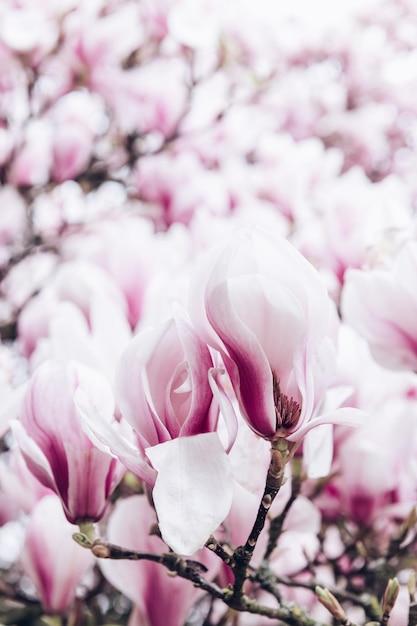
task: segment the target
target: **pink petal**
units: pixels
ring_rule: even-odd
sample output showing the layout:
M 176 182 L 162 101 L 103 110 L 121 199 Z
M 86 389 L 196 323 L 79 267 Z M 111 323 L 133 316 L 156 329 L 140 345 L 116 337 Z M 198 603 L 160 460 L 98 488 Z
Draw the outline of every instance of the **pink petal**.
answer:
M 343 407 L 320 415 L 312 419 L 300 428 L 292 433 L 286 438 L 290 441 L 300 441 L 309 432 L 314 428 L 322 424 L 337 424 L 345 426 L 358 426 L 368 417 L 368 413 L 359 409 L 350 407 Z
M 221 415 L 224 420 L 228 434 L 228 439 L 226 447 L 226 452 L 229 452 L 233 445 L 237 437 L 238 427 L 237 415 L 233 406 L 230 398 L 223 387 L 220 378 L 225 375 L 225 370 L 218 368 L 211 368 L 208 373 L 208 377 L 211 389 L 214 397 L 217 401 L 219 405 Z
M 147 449 L 146 453 L 153 465 L 159 471 L 153 492 L 153 498 L 163 539 L 173 550 L 181 554 L 190 555 L 203 547 L 208 538 L 218 527 L 228 514 L 232 503 L 233 491 L 230 462 L 216 433 L 203 433 L 195 436 L 175 439 Z
M 48 459 L 40 448 L 29 435 L 19 420 L 12 420 L 10 424 L 11 429 L 24 458 L 27 466 L 31 473 L 45 486 L 57 492 L 58 490 Z
M 123 416 L 137 433 L 141 433 L 148 445 L 154 445 L 170 437 L 166 428 L 157 417 L 154 407 L 150 406 L 146 385 L 144 379 L 145 374 L 144 369 L 147 365 L 166 331 L 166 325 L 162 325 L 158 330 L 148 329 L 141 332 L 131 341 L 120 360 L 116 373 L 116 391 L 117 403 Z M 137 380 L 140 384 L 131 384 Z

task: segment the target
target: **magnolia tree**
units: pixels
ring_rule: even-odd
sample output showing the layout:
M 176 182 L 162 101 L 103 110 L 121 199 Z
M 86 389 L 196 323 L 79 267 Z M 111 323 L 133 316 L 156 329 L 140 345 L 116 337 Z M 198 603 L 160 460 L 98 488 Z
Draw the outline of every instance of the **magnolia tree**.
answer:
M 417 391 L 416 70 L 417 6 L 413 0 L 296 4 L 288 8 L 273 0 L 62 0 L 11 0 L 0 5 L 0 623 L 8 625 L 248 626 L 413 625 L 417 624 Z

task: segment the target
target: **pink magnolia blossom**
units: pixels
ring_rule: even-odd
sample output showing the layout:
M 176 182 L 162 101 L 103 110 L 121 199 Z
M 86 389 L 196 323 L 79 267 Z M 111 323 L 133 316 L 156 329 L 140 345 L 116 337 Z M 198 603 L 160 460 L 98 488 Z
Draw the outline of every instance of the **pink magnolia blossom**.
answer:
M 48 183 L 53 157 L 52 149 L 53 131 L 52 126 L 50 122 L 44 119 L 36 119 L 30 121 L 27 126 L 20 145 L 16 151 L 15 155 L 11 164 L 9 176 L 9 183 L 16 185 L 42 185 Z
M 35 507 L 29 520 L 25 541 L 21 555 L 21 562 L 24 572 L 34 583 L 45 611 L 54 614 L 64 614 L 68 609 L 75 598 L 76 588 L 81 579 L 94 564 L 94 558 L 90 551 L 83 549 L 74 542 L 71 535 L 77 530 L 65 518 L 58 497 L 50 495 L 43 498 Z
M 338 285 L 336 289 L 336 298 L 338 299 L 346 270 L 350 268 L 360 268 L 364 266 L 369 257 L 369 252 L 375 244 L 393 237 L 393 233 L 407 232 L 411 225 L 411 199 L 409 191 L 399 177 L 392 175 L 377 183 L 371 183 L 362 168 L 356 166 L 337 178 L 328 180 L 316 188 L 314 196 L 315 214 L 301 226 L 295 237 L 297 248 L 309 258 L 314 258 L 321 268 L 331 272 L 335 281 Z
M 174 156 L 163 154 L 145 158 L 138 161 L 135 177 L 135 181 L 141 198 L 151 203 L 155 203 L 161 213 L 159 220 L 165 228 L 175 222 L 180 222 L 187 225 L 197 211 L 206 208 L 213 214 L 228 215 L 230 208 L 230 203 L 226 188 L 222 179 L 217 173 L 207 170 L 196 156 L 191 153 L 183 152 Z
M 346 284 L 342 294 L 341 303 L 343 318 L 368 341 L 372 354 L 377 361 L 388 368 L 417 370 L 417 296 L 415 287 L 417 276 L 417 241 L 409 241 L 401 249 L 390 268 L 367 270 L 351 270 L 347 273 Z
M 95 70 L 92 79 L 94 91 L 102 95 L 106 102 L 113 112 L 116 124 L 125 133 L 136 131 L 140 133 L 155 133 L 154 138 L 159 137 L 161 141 L 173 133 L 186 109 L 187 90 L 185 81 L 186 77 L 186 66 L 180 56 L 169 58 L 160 57 L 152 59 L 147 63 L 123 70 L 119 67 L 100 67 Z
M 387 522 L 391 519 L 405 519 L 414 505 L 417 495 L 417 471 L 414 460 L 417 452 L 416 439 L 417 432 L 415 387 L 411 396 L 395 394 L 391 387 L 391 397 L 385 398 L 384 406 L 369 415 L 362 425 L 353 431 L 337 446 L 333 465 L 334 477 L 325 488 L 318 504 L 328 517 L 332 519 L 342 513 L 362 526 L 374 527 L 381 536 L 386 534 Z
M 1 250 L 0 263 L 4 263 L 3 255 L 5 255 L 5 246 L 14 247 L 21 243 L 24 238 L 26 227 L 26 205 L 23 198 L 13 186 L 9 185 L 4 185 L 0 191 L 0 204 L 1 208 L 0 217 L 0 238 Z
M 53 50 L 57 43 L 59 35 L 59 29 L 58 22 L 46 15 L 44 11 L 29 6 L 24 8 L 13 8 L 9 8 L 1 11 L 0 39 L 4 41 L 9 48 L 17 53 L 21 53 L 30 55 L 30 60 L 35 63 L 39 63 L 41 59 Z
M 115 313 L 115 319 L 118 315 L 120 321 L 115 328 L 122 327 L 125 307 L 123 295 L 115 282 L 110 279 L 102 269 L 95 264 L 79 260 L 60 264 L 44 288 L 33 298 L 25 306 L 19 318 L 19 340 L 22 350 L 26 356 L 30 356 L 39 345 L 41 339 L 48 337 L 52 331 L 54 317 L 62 310 L 62 303 L 72 303 L 83 316 L 93 334 L 97 332 L 99 320 L 106 316 L 106 311 L 98 310 L 99 302 L 102 307 L 104 301 Z
M 19 448 L 15 447 L 12 451 L 7 461 L 0 461 L 0 484 L 1 492 L 10 498 L 18 508 L 20 512 L 29 514 L 39 501 L 47 495 L 51 495 L 54 491 L 43 485 L 29 469 Z
M 157 626 L 183 626 L 191 609 L 201 592 L 187 581 L 178 577 L 168 577 L 165 568 L 158 564 L 147 561 L 136 562 L 101 560 L 100 566 L 106 578 L 132 601 L 135 607 L 129 623 L 137 625 L 147 623 Z M 159 537 L 149 534 L 152 526 L 157 521 L 155 513 L 144 495 L 129 498 L 118 502 L 110 517 L 107 529 L 107 538 L 110 542 L 124 545 L 130 549 L 158 554 L 166 551 L 166 547 Z M 193 556 L 210 570 L 204 575 L 211 580 L 221 565 L 221 560 L 205 549 Z
M 211 387 L 218 373 L 207 347 L 199 337 L 180 308 L 176 307 L 174 316 L 158 327 L 144 330 L 133 339 L 123 354 L 116 372 L 116 396 L 119 410 L 134 432 L 134 443 L 110 426 L 97 409 L 81 392 L 76 394 L 77 406 L 93 439 L 117 456 L 125 465 L 153 488 L 152 494 L 157 513 L 162 536 L 168 545 L 179 553 L 191 554 L 201 547 L 228 514 L 232 499 L 232 489 L 228 458 L 217 431 L 219 412 Z M 229 448 L 235 438 L 236 428 L 233 418 L 226 424 L 229 430 Z M 215 388 L 218 401 L 224 405 L 226 421 L 230 414 L 225 396 Z
M 334 323 L 332 303 L 317 272 L 287 241 L 256 230 L 243 230 L 230 240 L 223 242 L 207 256 L 196 273 L 191 291 L 191 308 L 196 326 L 206 341 L 221 352 L 242 412 L 250 427 L 259 435 L 268 439 L 284 438 L 291 442 L 298 442 L 317 425 L 339 422 L 352 423 L 357 417 L 347 409 L 332 410 L 328 413 L 320 414 L 335 358 L 332 327 Z
M 51 359 L 39 366 L 32 377 L 25 395 L 20 413 L 20 421 L 16 420 L 11 424 L 27 465 L 39 481 L 59 495 L 67 518 L 73 524 L 100 520 L 106 510 L 108 498 L 120 477 L 118 465 L 115 459 L 95 447 L 83 431 L 76 409 L 73 396 L 76 389 L 81 388 L 94 404 L 99 407 L 109 421 L 113 419 L 113 398 L 110 384 L 96 372 L 74 362 L 66 364 L 57 360 Z
M 108 219 L 102 219 L 81 234 L 68 238 L 65 244 L 66 255 L 77 260 L 77 264 L 83 259 L 96 266 L 96 271 L 102 269 L 109 275 L 115 285 L 123 294 L 127 308 L 127 317 L 131 326 L 135 328 L 141 319 L 149 288 L 166 292 L 190 256 L 191 241 L 188 232 L 183 228 L 171 229 L 166 232 L 156 233 L 152 223 L 143 217 L 120 214 Z M 168 283 L 161 288 L 161 281 L 168 280 Z M 124 198 L 120 202 L 126 202 Z
M 87 93 L 74 91 L 61 98 L 49 113 L 54 125 L 52 148 L 53 152 L 53 160 L 51 170 L 52 177 L 59 182 L 74 178 L 86 169 L 92 156 L 95 138 L 105 118 L 101 103 Z

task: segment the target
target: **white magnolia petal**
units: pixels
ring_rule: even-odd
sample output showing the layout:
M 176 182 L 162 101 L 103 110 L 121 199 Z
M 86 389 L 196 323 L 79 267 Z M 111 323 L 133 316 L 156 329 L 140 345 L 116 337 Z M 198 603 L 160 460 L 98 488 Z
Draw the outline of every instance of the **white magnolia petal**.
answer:
M 216 433 L 206 433 L 188 437 L 178 438 L 146 449 L 146 453 L 158 473 L 153 493 L 153 498 L 163 539 L 177 553 L 190 556 L 203 546 L 209 537 L 218 527 L 228 514 L 232 503 L 233 494 L 231 468 L 229 459 Z
M 299 429 L 294 434 L 287 437 L 288 441 L 299 441 L 303 439 L 308 432 L 322 424 L 335 424 L 352 427 L 359 426 L 369 417 L 369 414 L 363 410 L 351 407 L 342 407 L 335 410 L 321 414 L 308 422 Z
M 309 478 L 318 478 L 326 476 L 329 474 L 333 457 L 333 424 L 322 424 L 308 432 L 303 442 L 303 457 Z

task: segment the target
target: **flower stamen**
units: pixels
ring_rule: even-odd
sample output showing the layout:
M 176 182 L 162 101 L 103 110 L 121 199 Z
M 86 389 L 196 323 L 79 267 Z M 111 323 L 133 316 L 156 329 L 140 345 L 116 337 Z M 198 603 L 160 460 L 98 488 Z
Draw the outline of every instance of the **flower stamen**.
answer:
M 301 408 L 297 401 L 293 397 L 289 397 L 281 392 L 278 379 L 274 371 L 272 371 L 273 381 L 273 390 L 276 421 L 276 430 L 278 431 L 282 429 L 290 430 L 297 424 L 301 414 Z

